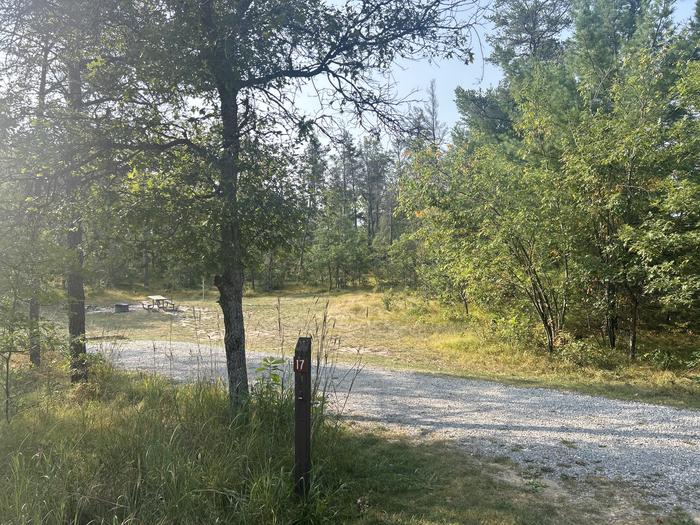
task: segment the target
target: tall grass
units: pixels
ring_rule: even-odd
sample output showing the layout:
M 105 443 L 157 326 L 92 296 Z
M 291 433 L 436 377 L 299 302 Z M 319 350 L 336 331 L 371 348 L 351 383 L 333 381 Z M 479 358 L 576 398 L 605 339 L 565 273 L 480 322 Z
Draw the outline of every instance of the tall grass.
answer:
M 202 383 L 178 387 L 158 376 L 133 377 L 117 372 L 104 362 L 92 367 L 92 382 L 77 388 L 65 387 L 61 395 L 43 400 L 0 427 L 0 523 L 269 523 L 318 522 L 327 517 L 324 497 L 314 496 L 308 504 L 295 499 L 291 490 L 292 399 L 285 390 L 257 389 L 246 408 L 234 417 L 228 411 L 227 395 L 220 384 Z M 325 425 L 316 425 L 317 435 L 326 431 Z M 37 402 L 43 394 L 35 392 Z

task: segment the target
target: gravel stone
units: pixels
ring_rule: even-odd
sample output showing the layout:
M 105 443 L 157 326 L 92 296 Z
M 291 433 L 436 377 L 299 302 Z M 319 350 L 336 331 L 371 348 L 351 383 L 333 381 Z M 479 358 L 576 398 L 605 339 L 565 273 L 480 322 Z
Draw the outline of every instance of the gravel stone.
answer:
M 347 364 L 338 364 L 324 371 L 322 380 L 327 382 L 333 409 L 345 417 L 360 421 L 397 426 L 415 436 L 451 440 L 470 452 L 488 457 L 507 457 L 528 468 L 537 465 L 542 476 L 556 480 L 597 476 L 630 482 L 648 502 L 667 510 L 678 506 L 700 520 L 700 411 L 609 399 L 549 389 L 516 387 L 495 382 L 368 367 L 359 370 Z M 222 348 L 175 342 L 118 341 L 91 346 L 90 351 L 103 353 L 121 367 L 164 374 L 178 381 L 225 378 L 225 356 Z M 263 354 L 250 352 L 248 356 L 251 381 Z M 287 368 L 284 380 L 292 380 Z

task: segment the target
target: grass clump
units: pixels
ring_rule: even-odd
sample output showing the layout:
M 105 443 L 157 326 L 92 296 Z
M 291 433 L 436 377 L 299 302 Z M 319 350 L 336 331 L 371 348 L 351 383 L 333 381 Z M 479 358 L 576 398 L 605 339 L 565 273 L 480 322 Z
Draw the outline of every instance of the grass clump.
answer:
M 322 498 L 317 505 L 301 505 L 291 494 L 291 399 L 286 395 L 252 397 L 248 406 L 233 418 L 229 412 L 226 392 L 220 385 L 200 383 L 178 387 L 158 376 L 132 376 L 117 372 L 105 364 L 93 365 L 91 382 L 75 387 L 64 386 L 60 394 L 45 399 L 39 388 L 34 394 L 36 407 L 19 413 L 9 422 L 0 425 L 0 523 L 130 523 L 290 523 L 316 519 L 325 512 Z

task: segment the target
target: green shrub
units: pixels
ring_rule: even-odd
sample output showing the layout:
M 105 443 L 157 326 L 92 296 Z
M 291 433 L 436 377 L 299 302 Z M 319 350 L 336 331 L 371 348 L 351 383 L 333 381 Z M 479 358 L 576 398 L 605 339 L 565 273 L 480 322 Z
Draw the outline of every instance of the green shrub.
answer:
M 700 368 L 700 351 L 696 351 L 691 354 L 690 358 L 686 361 L 686 366 L 688 370 L 699 370 Z
M 657 348 L 642 355 L 643 360 L 662 370 L 670 370 L 683 368 L 683 361 L 675 353 L 668 349 L 664 348 Z
M 614 370 L 621 365 L 624 357 L 622 353 L 619 349 L 612 349 L 597 342 L 589 339 L 583 339 L 577 340 L 568 338 L 567 334 L 562 334 L 561 338 L 562 344 L 558 347 L 557 352 L 558 357 L 565 362 L 580 367 L 591 367 L 606 370 Z
M 386 311 L 391 311 L 392 306 L 395 300 L 395 294 L 394 289 L 390 288 L 382 294 L 382 303 Z
M 491 329 L 498 338 L 510 344 L 522 344 L 529 345 L 534 343 L 537 339 L 533 334 L 533 323 L 524 315 L 515 314 L 508 317 L 501 317 L 491 320 Z

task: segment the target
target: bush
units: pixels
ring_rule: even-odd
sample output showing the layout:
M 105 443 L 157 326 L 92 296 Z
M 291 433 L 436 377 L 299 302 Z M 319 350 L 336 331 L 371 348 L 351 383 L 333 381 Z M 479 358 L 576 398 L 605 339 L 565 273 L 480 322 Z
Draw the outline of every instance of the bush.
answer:
M 686 366 L 688 370 L 700 370 L 700 351 L 696 351 L 691 354 L 690 358 L 686 361 Z
M 618 350 L 609 348 L 589 339 L 574 340 L 569 338 L 567 334 L 562 334 L 560 340 L 561 342 L 557 350 L 557 354 L 560 359 L 565 362 L 580 367 L 590 367 L 607 370 L 614 370 L 623 364 L 624 355 Z
M 657 348 L 652 351 L 642 355 L 642 360 L 646 361 L 654 366 L 663 370 L 668 370 L 684 368 L 684 364 L 682 359 L 671 351 L 664 348 Z
M 390 288 L 382 294 L 382 303 L 386 311 L 391 311 L 392 306 L 395 300 L 395 294 L 394 289 Z
M 511 344 L 524 344 L 528 345 L 533 343 L 536 339 L 533 333 L 533 324 L 526 316 L 515 314 L 508 317 L 500 317 L 491 320 L 491 329 L 499 338 Z

